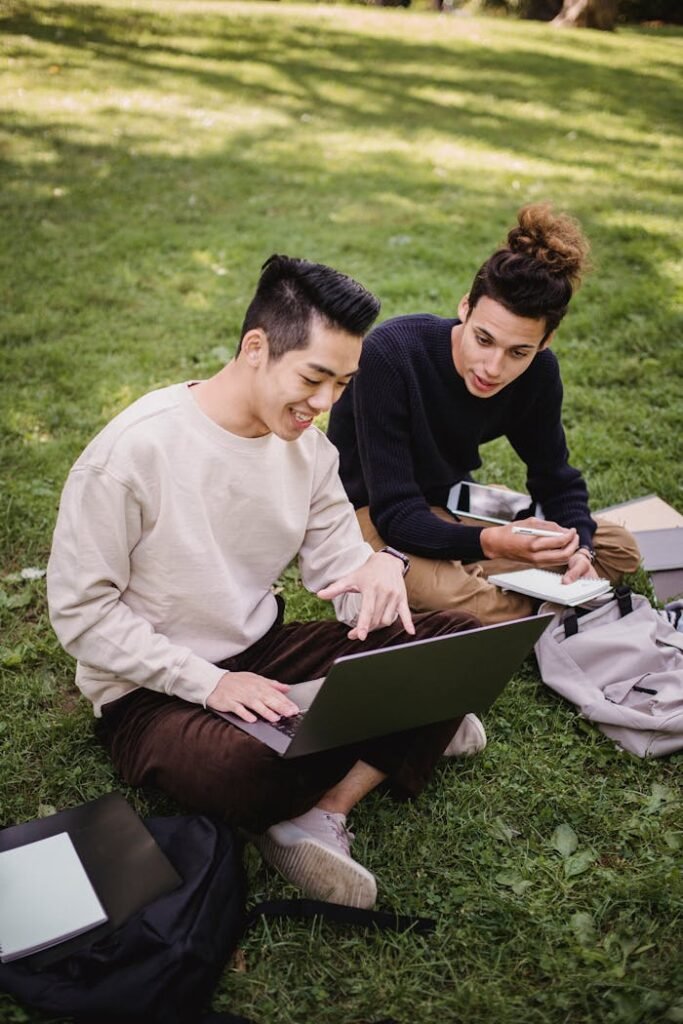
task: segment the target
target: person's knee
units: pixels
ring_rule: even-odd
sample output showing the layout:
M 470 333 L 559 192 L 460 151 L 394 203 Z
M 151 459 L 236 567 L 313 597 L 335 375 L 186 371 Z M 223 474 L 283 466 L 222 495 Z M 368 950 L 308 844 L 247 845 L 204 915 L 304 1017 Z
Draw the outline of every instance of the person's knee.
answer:
M 623 572 L 635 572 L 640 565 L 642 556 L 635 538 L 627 529 L 621 528 L 619 541 L 621 552 L 621 559 L 624 564 Z
M 430 590 L 422 586 L 419 596 L 409 594 L 409 601 L 415 616 L 432 614 L 446 616 L 443 621 L 446 625 L 443 632 L 453 632 L 520 618 L 533 614 L 533 601 L 518 594 L 504 593 L 481 578 L 473 586 L 473 580 L 467 580 L 462 588 L 453 588 L 448 592 L 441 584 Z
M 125 762 L 124 778 L 131 784 L 160 789 L 189 811 L 214 815 L 235 824 L 246 825 L 250 819 L 257 821 L 266 813 L 268 802 L 280 799 L 279 787 L 282 774 L 281 759 L 270 748 L 204 710 L 177 702 L 140 734 Z
M 595 534 L 594 541 L 597 560 L 607 568 L 616 570 L 620 573 L 635 572 L 640 565 L 642 556 L 635 538 L 626 528 L 610 524 L 609 531 L 603 527 L 598 529 Z

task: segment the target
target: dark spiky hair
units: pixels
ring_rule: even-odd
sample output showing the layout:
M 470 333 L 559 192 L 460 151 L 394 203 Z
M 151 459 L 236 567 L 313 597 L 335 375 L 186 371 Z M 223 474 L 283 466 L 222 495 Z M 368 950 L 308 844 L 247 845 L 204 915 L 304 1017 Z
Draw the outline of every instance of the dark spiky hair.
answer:
M 270 359 L 277 360 L 288 351 L 307 347 L 310 339 L 311 318 L 316 314 L 330 326 L 340 328 L 352 335 L 363 336 L 376 318 L 380 308 L 379 300 L 359 283 L 346 275 L 325 265 L 274 253 L 263 264 L 257 290 L 247 310 L 241 332 L 240 343 L 248 331 L 259 328 L 267 334 Z

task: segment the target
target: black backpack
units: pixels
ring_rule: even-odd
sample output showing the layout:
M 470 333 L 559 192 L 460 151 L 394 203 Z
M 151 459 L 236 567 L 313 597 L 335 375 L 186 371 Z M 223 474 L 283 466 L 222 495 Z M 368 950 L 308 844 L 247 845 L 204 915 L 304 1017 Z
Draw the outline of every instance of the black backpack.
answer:
M 183 880 L 181 887 L 153 901 L 110 934 L 65 956 L 59 961 L 37 969 L 28 959 L 0 965 L 0 988 L 30 1007 L 86 1024 L 192 1024 L 215 1022 L 253 1024 L 244 1017 L 209 1011 L 210 998 L 223 969 L 246 929 L 262 915 L 307 918 L 321 916 L 335 922 L 400 930 L 431 931 L 435 922 L 423 918 L 405 917 L 308 900 L 285 900 L 259 904 L 246 912 L 246 880 L 240 840 L 229 826 L 198 815 L 145 819 L 146 826 Z

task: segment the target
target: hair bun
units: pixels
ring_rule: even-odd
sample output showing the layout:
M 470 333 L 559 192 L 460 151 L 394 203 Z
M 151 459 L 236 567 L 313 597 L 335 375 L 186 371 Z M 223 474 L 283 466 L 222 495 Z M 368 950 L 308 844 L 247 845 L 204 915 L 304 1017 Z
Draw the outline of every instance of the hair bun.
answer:
M 566 277 L 575 289 L 580 281 L 583 272 L 587 268 L 589 244 L 577 221 L 565 214 L 555 212 L 550 203 L 524 205 L 518 212 L 518 225 L 509 232 L 507 239 L 508 248 L 513 253 L 527 256 L 543 264 L 545 271 L 553 275 Z

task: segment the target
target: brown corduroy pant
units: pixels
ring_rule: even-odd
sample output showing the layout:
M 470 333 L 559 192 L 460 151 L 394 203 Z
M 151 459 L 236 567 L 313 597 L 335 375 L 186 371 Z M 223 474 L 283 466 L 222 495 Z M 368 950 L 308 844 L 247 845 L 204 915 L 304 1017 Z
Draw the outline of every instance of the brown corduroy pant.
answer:
M 188 809 L 213 814 L 258 833 L 275 823 L 302 814 L 343 778 L 359 759 L 385 773 L 390 791 L 398 800 L 416 796 L 426 784 L 434 767 L 461 720 L 444 722 L 285 761 L 267 746 L 202 707 L 164 694 L 142 688 L 104 706 L 98 730 L 115 766 L 128 784 L 158 787 Z M 332 621 L 276 624 L 252 647 L 219 665 L 229 671 L 251 671 L 292 685 L 324 675 L 337 656 L 407 643 L 410 639 L 399 622 L 372 633 L 364 643 L 347 640 L 348 626 Z M 473 616 L 456 612 L 435 612 L 414 616 L 417 640 L 478 627 L 479 623 Z

